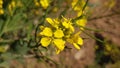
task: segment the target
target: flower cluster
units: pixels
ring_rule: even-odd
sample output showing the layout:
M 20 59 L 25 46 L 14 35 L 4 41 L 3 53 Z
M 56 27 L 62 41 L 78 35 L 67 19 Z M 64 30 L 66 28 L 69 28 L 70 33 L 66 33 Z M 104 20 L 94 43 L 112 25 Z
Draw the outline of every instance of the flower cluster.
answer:
M 44 26 L 40 26 L 41 33 L 40 31 L 38 35 L 39 36 L 41 37 L 40 42 L 41 46 L 45 47 L 49 47 L 47 46 L 50 45 L 50 44 L 55 46 L 56 50 L 56 53 L 59 54 L 59 52 L 63 51 L 66 45 L 64 44 L 68 43 L 73 44 L 76 49 L 80 49 L 80 46 L 83 45 L 83 40 L 80 36 L 81 31 L 79 31 L 75 33 L 75 29 L 74 25 L 71 21 L 71 19 L 68 19 L 64 17 L 61 17 L 63 18 L 59 20 L 58 18 L 54 19 L 48 18 L 46 18 L 46 22 L 47 22 Z M 76 22 L 77 25 L 84 26 L 83 24 L 86 23 L 82 21 L 84 20 L 80 20 Z
M 40 6 L 44 8 L 45 9 L 47 9 L 48 5 L 49 7 L 50 1 L 51 0 L 41 0 L 37 1 L 39 0 L 34 0 L 35 5 L 39 7 Z
M 83 12 L 82 10 L 85 4 L 85 1 L 83 0 L 72 0 L 72 3 L 71 4 L 74 11 L 78 12 L 78 16 L 81 16 Z
M 3 5 L 3 0 L 0 0 L 0 15 L 4 14 Z

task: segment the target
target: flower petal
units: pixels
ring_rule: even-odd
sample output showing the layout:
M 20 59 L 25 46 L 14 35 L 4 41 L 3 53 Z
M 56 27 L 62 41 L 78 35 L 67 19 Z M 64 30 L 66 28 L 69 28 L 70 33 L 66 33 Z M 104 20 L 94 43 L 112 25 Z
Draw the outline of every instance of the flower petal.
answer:
M 75 43 L 73 43 L 73 44 L 76 49 L 80 49 L 80 46 Z
M 43 28 L 45 29 L 39 34 L 50 37 L 52 36 L 52 32 L 51 28 L 47 27 Z
M 83 39 L 80 37 L 79 36 L 77 44 L 82 45 L 83 45 Z
M 65 45 L 64 46 L 65 43 L 66 42 L 61 39 L 54 39 L 53 42 L 58 49 L 62 51 L 64 49 Z
M 54 21 L 50 18 L 46 18 L 46 20 L 49 24 L 54 25 Z
M 59 21 L 57 19 L 53 19 L 53 20 L 50 18 L 46 18 L 46 21 L 53 27 L 58 28 L 59 24 Z
M 56 54 L 59 54 L 61 51 L 62 50 L 56 49 Z
M 51 38 L 46 37 L 42 37 L 44 38 L 41 38 L 40 44 L 41 43 L 43 47 L 47 47 L 51 42 Z
M 57 29 L 54 33 L 54 37 L 58 38 L 62 38 L 64 35 L 63 31 L 61 29 Z
M 86 24 L 87 23 L 87 19 L 83 18 L 83 19 L 78 20 L 77 19 L 76 24 L 81 27 L 79 28 L 83 30 L 83 28 Z
M 40 0 L 41 7 L 42 6 L 45 10 L 49 5 L 49 0 Z

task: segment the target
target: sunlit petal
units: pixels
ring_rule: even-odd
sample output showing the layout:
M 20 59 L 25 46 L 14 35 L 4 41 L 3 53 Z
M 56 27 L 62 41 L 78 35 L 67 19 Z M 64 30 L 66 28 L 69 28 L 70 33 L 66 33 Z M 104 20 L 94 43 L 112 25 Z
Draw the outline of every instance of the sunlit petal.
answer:
M 51 38 L 45 37 L 41 38 L 41 41 L 40 42 L 43 47 L 47 47 L 51 42 Z

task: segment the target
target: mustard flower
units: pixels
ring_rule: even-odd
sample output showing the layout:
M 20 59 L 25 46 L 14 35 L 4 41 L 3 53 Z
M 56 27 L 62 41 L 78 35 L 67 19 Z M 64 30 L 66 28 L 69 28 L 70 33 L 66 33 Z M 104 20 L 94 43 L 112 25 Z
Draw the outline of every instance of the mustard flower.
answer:
M 46 18 L 46 21 L 53 27 L 57 29 L 59 28 L 59 21 L 56 19 Z
M 87 19 L 86 18 L 82 18 L 78 20 L 77 19 L 76 24 L 81 28 L 79 29 L 84 30 L 84 28 L 87 22 Z
M 76 49 L 80 49 L 80 46 L 83 45 L 83 39 L 79 36 L 80 34 L 80 32 L 78 32 L 74 34 L 70 37 L 72 38 L 68 38 L 67 41 L 72 44 L 73 44 Z
M 76 11 L 81 11 L 84 5 L 85 5 L 85 1 L 83 0 L 72 0 L 72 4 L 71 2 L 72 8 Z
M 0 9 L 0 15 L 4 14 L 4 10 L 2 9 Z
M 41 6 L 45 9 L 49 6 L 50 2 L 50 0 L 40 0 L 40 2 Z
M 65 45 L 64 46 L 65 42 L 62 38 L 64 35 L 63 31 L 60 29 L 56 29 L 54 32 L 51 28 L 47 27 L 44 27 L 43 31 L 38 34 L 41 34 L 39 35 L 43 37 L 41 38 L 40 42 L 43 47 L 46 47 L 51 44 L 54 44 L 56 48 L 56 52 L 57 54 L 64 49 Z
M 40 3 L 36 0 L 34 0 L 34 2 L 35 6 L 39 7 L 40 5 Z
M 71 19 L 68 19 L 64 17 L 61 17 L 63 18 L 59 20 L 58 18 L 54 19 L 50 18 L 46 18 L 46 22 L 47 22 L 44 26 L 40 26 L 41 33 L 40 31 L 39 34 L 40 38 L 41 36 L 40 42 L 41 46 L 46 47 L 51 44 L 52 46 L 53 44 L 56 50 L 57 55 L 58 54 L 62 51 L 63 51 L 66 45 L 64 44 L 67 42 L 71 43 L 76 49 L 80 49 L 80 46 L 83 45 L 83 40 L 80 36 L 80 31 L 76 33 L 75 34 L 75 30 L 72 21 L 71 23 Z M 79 23 L 78 21 L 75 23 L 81 26 L 85 26 L 81 23 L 80 24 L 81 20 L 79 20 Z
M 16 5 L 16 2 L 13 0 L 12 0 L 10 4 L 8 6 L 9 13 L 12 15 L 13 13 L 13 11 Z
M 0 15 L 4 14 L 3 5 L 3 0 L 0 0 Z

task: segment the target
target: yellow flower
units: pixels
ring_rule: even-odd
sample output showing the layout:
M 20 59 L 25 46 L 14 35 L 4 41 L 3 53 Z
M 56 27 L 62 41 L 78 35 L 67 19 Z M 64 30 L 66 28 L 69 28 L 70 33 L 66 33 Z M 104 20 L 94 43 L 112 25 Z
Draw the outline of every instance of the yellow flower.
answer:
M 0 5 L 3 4 L 3 0 L 0 0 Z
M 51 25 L 53 26 L 51 27 L 56 27 L 54 28 L 58 29 L 59 23 L 60 22 L 56 19 L 53 19 L 53 20 L 50 18 L 46 18 L 46 21 Z
M 81 11 L 78 11 L 77 16 L 78 17 L 82 15 L 83 13 L 82 9 Z
M 105 48 L 107 51 L 111 51 L 112 49 L 112 48 L 108 43 L 107 45 L 106 43 Z
M 64 35 L 63 31 L 61 29 L 57 29 L 54 33 L 54 37 L 58 38 L 62 38 Z
M 54 39 L 53 42 L 57 48 L 56 52 L 58 55 L 60 51 L 64 50 L 65 45 L 65 41 L 61 39 Z
M 78 39 L 77 44 L 82 45 L 83 45 L 83 39 L 80 37 L 78 37 Z
M 68 42 L 72 44 L 73 44 L 76 49 L 80 49 L 80 46 L 83 45 L 83 39 L 79 36 L 80 32 L 78 32 L 72 36 L 70 37 L 72 38 L 67 39 Z
M 62 51 L 63 51 L 65 47 L 65 43 L 66 41 L 72 44 L 76 49 L 80 49 L 80 46 L 83 45 L 83 39 L 79 36 L 81 32 L 81 31 L 78 32 L 74 34 L 74 30 L 75 32 L 74 28 L 73 23 L 72 25 L 71 19 L 68 19 L 64 17 L 61 17 L 63 18 L 59 20 L 58 18 L 54 19 L 48 18 L 46 18 L 47 24 L 46 22 L 46 27 L 45 25 L 40 27 L 40 31 L 41 30 L 43 31 L 38 34 L 42 37 L 41 38 L 40 42 L 43 47 L 46 47 L 50 44 L 55 46 L 56 52 L 58 54 Z M 79 26 L 85 26 L 86 20 L 84 17 L 83 19 L 78 20 L 77 19 L 76 24 Z M 81 28 L 83 27 L 79 27 Z
M 40 2 L 41 6 L 45 9 L 49 6 L 49 2 L 51 1 L 47 0 L 40 0 Z
M 79 28 L 83 30 L 85 25 L 86 25 L 87 21 L 87 19 L 85 18 L 83 18 L 78 20 L 77 19 L 76 24 L 81 27 Z
M 7 51 L 9 47 L 9 46 L 0 45 L 0 53 L 3 53 Z
M 69 30 L 68 32 L 73 33 L 74 31 L 74 27 L 72 25 L 71 19 L 67 19 L 63 17 L 64 21 L 63 20 L 62 24 L 66 29 L 70 29 Z
M 4 14 L 3 5 L 3 0 L 0 0 L 0 15 Z
M 45 37 L 41 38 L 41 41 L 40 42 L 43 47 L 47 47 L 51 42 L 51 38 Z
M 2 9 L 0 9 L 0 15 L 4 14 L 4 10 Z
M 85 1 L 83 0 L 73 0 L 71 6 L 72 4 L 72 8 L 76 11 L 81 11 L 84 5 L 85 5 Z
M 53 35 L 51 28 L 47 27 L 46 26 L 42 32 L 40 32 L 40 35 L 42 35 L 50 37 Z
M 55 6 L 53 9 L 53 12 L 57 12 L 58 10 L 57 6 L 56 8 Z
M 13 14 L 13 9 L 15 8 L 16 4 L 17 3 L 13 0 L 12 1 L 8 6 L 8 9 L 11 15 Z
M 36 0 L 34 0 L 34 2 L 35 6 L 39 7 L 40 5 L 38 1 Z

